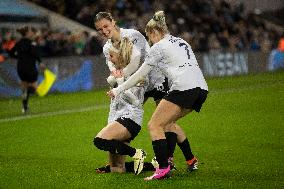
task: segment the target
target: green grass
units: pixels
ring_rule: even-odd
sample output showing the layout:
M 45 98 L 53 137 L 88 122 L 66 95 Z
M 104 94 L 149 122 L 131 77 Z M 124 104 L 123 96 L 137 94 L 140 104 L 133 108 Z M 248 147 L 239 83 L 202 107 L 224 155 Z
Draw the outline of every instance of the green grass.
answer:
M 252 188 L 284 188 L 284 118 L 284 72 L 255 75 L 208 79 L 210 94 L 200 114 L 192 113 L 178 122 L 186 132 L 194 152 L 200 161 L 199 171 L 191 173 L 186 172 L 182 152 L 177 148 L 175 154 L 175 160 L 178 171 L 174 171 L 173 178 L 162 181 L 144 182 L 143 178 L 152 174 L 148 171 L 136 176 L 130 173 L 122 174 L 96 174 L 94 168 L 103 165 L 108 161 L 106 153 L 95 148 L 92 143 L 93 137 L 106 125 L 109 101 L 104 90 L 69 94 L 55 94 L 49 95 L 44 98 L 33 97 L 30 102 L 31 113 L 29 117 L 22 116 L 20 112 L 20 98 L 0 100 L 0 188 L 130 188 Z M 131 145 L 145 149 L 148 153 L 147 161 L 150 161 L 153 156 L 150 138 L 146 128 L 147 123 L 155 107 L 153 101 L 148 101 L 145 106 L 144 124 L 142 131 Z

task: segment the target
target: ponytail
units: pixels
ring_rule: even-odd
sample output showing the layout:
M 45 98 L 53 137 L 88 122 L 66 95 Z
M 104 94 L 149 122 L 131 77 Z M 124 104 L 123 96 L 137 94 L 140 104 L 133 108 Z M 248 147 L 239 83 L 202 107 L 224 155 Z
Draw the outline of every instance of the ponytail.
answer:
M 168 30 L 168 28 L 166 22 L 164 11 L 157 11 L 154 15 L 152 19 L 147 23 L 145 31 L 146 33 L 150 33 L 154 30 L 156 30 L 163 34 L 165 34 L 169 33 Z
M 130 38 L 123 38 L 121 41 L 120 45 L 122 61 L 122 65 L 123 67 L 127 66 L 130 62 L 133 46 L 133 43 L 128 39 Z

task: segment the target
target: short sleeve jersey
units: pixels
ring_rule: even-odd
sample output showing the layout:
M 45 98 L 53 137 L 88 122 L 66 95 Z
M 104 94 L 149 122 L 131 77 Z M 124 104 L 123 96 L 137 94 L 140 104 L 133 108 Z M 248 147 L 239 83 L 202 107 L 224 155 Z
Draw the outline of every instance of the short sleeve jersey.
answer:
M 148 43 L 144 36 L 138 31 L 133 29 L 128 29 L 120 28 L 120 36 L 121 38 L 126 37 L 130 39 L 136 48 L 138 50 L 141 52 L 140 65 L 144 62 L 146 55 L 150 48 Z M 165 76 L 157 69 L 155 68 L 149 72 L 148 77 L 149 82 L 146 91 L 154 90 L 152 89 L 156 88 L 160 88 L 165 80 Z M 106 62 L 111 72 L 114 68 L 114 65 L 109 65 L 109 50 L 112 44 L 111 40 L 108 40 L 104 46 L 103 49 L 104 55 L 106 59 Z
M 169 82 L 170 91 L 177 90 L 182 91 L 198 87 L 205 90 L 208 90 L 208 87 L 201 70 L 198 64 L 195 56 L 192 50 L 190 45 L 184 40 L 180 38 L 175 37 L 171 35 L 167 35 L 161 40 L 152 46 L 145 60 L 145 64 L 149 65 L 150 67 L 154 67 L 159 68 L 164 75 L 168 78 Z
M 143 108 L 138 106 L 132 105 L 132 104 L 128 102 L 127 97 L 124 93 L 121 93 L 121 94 L 111 101 L 109 114 L 108 123 L 110 123 L 121 117 L 129 118 L 135 122 L 139 125 L 142 125 L 143 117 Z M 132 29 L 126 29 L 120 28 L 120 32 L 121 38 L 126 37 L 128 37 L 133 44 L 136 48 L 141 54 L 140 61 L 140 65 L 144 62 L 146 54 L 146 53 L 149 49 L 149 46 L 146 39 L 145 38 L 141 33 L 136 30 Z M 145 87 L 133 87 L 130 89 L 132 93 L 134 93 L 141 102 L 142 105 L 144 98 Z M 103 50 L 106 60 L 107 65 L 109 61 L 109 50 L 112 45 L 112 44 L 111 40 L 108 40 L 104 46 Z M 112 70 L 114 66 L 112 65 L 108 65 L 110 70 Z

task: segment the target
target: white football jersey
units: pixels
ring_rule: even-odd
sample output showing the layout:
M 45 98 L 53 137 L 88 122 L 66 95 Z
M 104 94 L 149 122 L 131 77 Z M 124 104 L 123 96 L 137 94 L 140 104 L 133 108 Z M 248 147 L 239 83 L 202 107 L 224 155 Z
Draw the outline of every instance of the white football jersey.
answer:
M 198 87 L 208 91 L 208 87 L 191 47 L 187 42 L 180 38 L 175 37 L 171 35 L 167 35 L 161 40 L 152 46 L 146 58 L 144 64 L 128 79 L 129 80 L 113 90 L 114 94 L 116 95 L 134 85 L 138 82 L 140 78 L 146 75 L 155 68 L 158 68 L 168 79 L 169 83 L 170 91 L 177 90 L 182 91 L 192 89 Z
M 140 61 L 140 65 L 144 62 L 146 54 L 146 53 L 149 49 L 150 48 L 147 41 L 143 35 L 138 31 L 133 29 L 128 29 L 120 28 L 120 37 L 121 39 L 125 37 L 129 38 L 129 39 L 138 50 L 140 51 L 141 55 Z M 112 45 L 112 43 L 110 39 L 106 42 L 106 43 L 103 48 L 103 52 L 105 56 L 108 65 L 109 57 L 109 50 Z M 109 69 L 112 70 L 112 68 Z
M 136 106 L 130 103 L 128 97 L 125 93 L 122 93 L 113 99 L 111 101 L 109 115 L 108 119 L 108 123 L 110 123 L 121 117 L 129 118 L 138 124 L 138 125 L 142 125 L 143 117 L 143 110 L 142 105 L 144 100 L 145 86 L 138 87 L 136 86 L 129 89 L 137 98 L 140 102 L 141 106 Z M 131 74 L 137 70 L 138 68 L 144 61 L 146 53 L 149 49 L 149 46 L 144 36 L 139 32 L 133 29 L 126 29 L 120 28 L 120 38 L 127 37 L 133 42 L 134 46 L 131 57 L 131 63 L 123 69 L 125 71 L 130 73 L 125 73 L 125 80 L 127 80 Z M 104 46 L 103 50 L 109 70 L 111 71 L 115 70 L 115 66 L 109 61 L 109 50 L 112 45 L 111 40 L 108 40 Z M 130 65 L 132 63 L 137 65 Z M 139 60 L 136 60 L 138 56 Z
M 150 48 L 148 43 L 144 36 L 138 31 L 133 29 L 128 29 L 120 28 L 120 36 L 121 38 L 126 37 L 130 39 L 136 48 L 138 50 L 139 50 L 141 55 L 140 60 L 140 65 L 143 64 L 146 55 Z M 155 68 L 149 72 L 147 76 L 149 81 L 148 84 L 146 91 L 149 91 L 154 89 L 155 88 L 161 88 L 163 85 L 164 80 L 165 82 L 165 76 L 157 69 Z M 109 61 L 109 50 L 112 45 L 112 43 L 110 39 L 106 42 L 106 43 L 103 48 L 104 55 L 106 59 L 106 63 L 108 66 L 110 71 L 116 70 L 113 64 Z
M 143 87 L 138 87 L 136 86 L 129 89 L 139 100 L 141 105 L 140 106 L 136 106 L 130 103 L 128 97 L 125 93 L 121 93 L 113 99 L 111 101 L 109 115 L 108 119 L 108 123 L 110 123 L 121 117 L 129 118 L 139 125 L 142 126 L 143 119 L 143 115 L 144 111 L 142 106 L 144 99 L 145 88 Z
M 177 90 L 182 91 L 199 87 L 204 90 L 208 90 L 208 87 L 201 70 L 198 64 L 195 56 L 192 50 L 190 45 L 184 40 L 180 38 L 175 37 L 171 35 L 167 35 L 150 49 L 149 54 L 146 58 L 145 63 L 150 66 L 158 67 L 164 75 L 168 78 L 169 82 L 170 91 Z

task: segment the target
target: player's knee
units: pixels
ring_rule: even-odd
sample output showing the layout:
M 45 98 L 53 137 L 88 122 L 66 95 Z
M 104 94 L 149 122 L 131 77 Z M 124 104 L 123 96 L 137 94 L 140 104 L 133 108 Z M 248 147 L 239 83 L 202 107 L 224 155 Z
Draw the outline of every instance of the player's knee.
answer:
M 151 121 L 149 121 L 148 124 L 148 129 L 150 132 L 154 132 L 155 130 L 159 130 L 163 128 L 163 125 L 159 123 L 155 123 Z
M 97 137 L 95 137 L 93 141 L 94 145 L 99 149 L 102 150 L 106 150 L 106 145 L 105 145 L 107 142 L 107 140 Z
M 147 128 L 150 132 L 152 128 L 153 127 L 151 122 L 149 121 L 147 125 Z
M 111 153 L 115 153 L 116 146 L 114 142 L 114 140 L 109 140 L 98 137 L 95 137 L 93 143 L 94 141 L 94 144 L 98 149 L 111 152 Z

